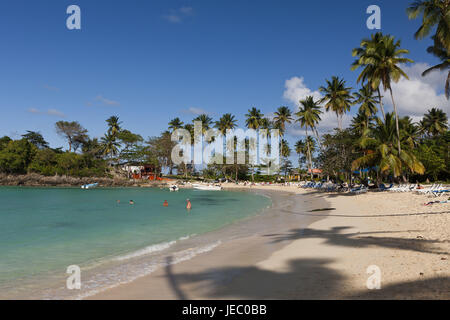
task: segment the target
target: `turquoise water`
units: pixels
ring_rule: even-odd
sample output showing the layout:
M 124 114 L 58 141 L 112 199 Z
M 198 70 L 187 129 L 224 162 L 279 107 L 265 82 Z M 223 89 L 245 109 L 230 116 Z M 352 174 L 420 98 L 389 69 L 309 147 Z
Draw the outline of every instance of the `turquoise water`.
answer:
M 83 190 L 72 188 L 44 188 L 0 187 L 0 290 L 2 285 L 10 285 L 18 280 L 44 276 L 53 272 L 65 272 L 67 266 L 97 264 L 107 258 L 129 255 L 149 246 L 164 244 L 190 236 L 208 232 L 253 215 L 270 205 L 270 199 L 256 194 L 240 192 L 220 192 L 189 190 L 171 193 L 165 190 L 144 188 L 102 189 Z M 189 212 L 185 209 L 187 197 L 191 200 L 193 207 Z M 168 200 L 169 207 L 162 207 L 163 200 Z M 129 200 L 134 200 L 135 205 L 129 205 Z

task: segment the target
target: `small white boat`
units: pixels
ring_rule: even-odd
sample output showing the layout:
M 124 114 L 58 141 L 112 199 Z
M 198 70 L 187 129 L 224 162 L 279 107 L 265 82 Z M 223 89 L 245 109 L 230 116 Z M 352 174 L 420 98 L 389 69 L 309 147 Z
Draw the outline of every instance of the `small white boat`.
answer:
M 194 184 L 192 185 L 194 189 L 208 191 L 221 191 L 223 188 L 221 186 L 213 185 L 208 185 Z
M 98 183 L 92 183 L 94 184 L 90 184 L 82 185 L 81 188 L 84 189 L 89 189 L 94 188 L 98 186 Z
M 174 192 L 179 191 L 179 187 L 176 185 L 171 185 L 169 188 L 170 192 Z

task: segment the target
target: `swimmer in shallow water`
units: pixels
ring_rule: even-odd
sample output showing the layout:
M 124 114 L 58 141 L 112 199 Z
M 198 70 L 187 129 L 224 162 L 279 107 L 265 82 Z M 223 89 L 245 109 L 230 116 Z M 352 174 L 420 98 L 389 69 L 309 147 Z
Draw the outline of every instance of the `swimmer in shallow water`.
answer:
M 168 202 L 166 199 L 163 204 L 164 207 L 168 207 Z
M 187 205 L 186 206 L 187 210 L 191 210 L 192 206 L 192 205 L 189 199 L 185 200 L 187 201 Z
M 134 201 L 132 200 L 130 200 L 129 203 L 130 205 L 134 205 Z

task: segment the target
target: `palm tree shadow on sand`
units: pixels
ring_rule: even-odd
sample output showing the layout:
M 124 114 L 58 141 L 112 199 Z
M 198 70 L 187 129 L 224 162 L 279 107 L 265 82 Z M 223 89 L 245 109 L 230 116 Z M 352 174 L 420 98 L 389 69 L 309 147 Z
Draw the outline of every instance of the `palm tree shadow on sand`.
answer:
M 191 285 L 200 290 L 201 296 L 213 299 L 300 299 L 445 299 L 450 299 L 450 277 L 439 277 L 414 281 L 398 283 L 383 287 L 379 290 L 362 290 L 350 293 L 345 286 L 347 278 L 337 270 L 328 266 L 335 261 L 331 259 L 297 259 L 289 261 L 288 266 L 279 272 L 263 269 L 256 266 L 212 268 L 200 273 L 173 273 L 170 267 L 166 268 L 166 277 L 169 284 L 178 299 L 188 299 L 187 294 L 183 291 L 183 287 Z M 438 250 L 437 245 L 443 241 L 416 239 L 408 239 L 389 237 L 373 237 L 368 235 L 373 233 L 343 233 L 348 227 L 336 227 L 329 230 L 301 229 L 294 229 L 285 234 L 277 234 L 265 235 L 274 242 L 287 241 L 303 238 L 322 238 L 327 243 L 339 246 L 363 248 L 372 247 L 381 247 L 430 253 L 440 255 L 449 254 Z M 361 288 L 365 288 L 365 284 L 361 284 Z

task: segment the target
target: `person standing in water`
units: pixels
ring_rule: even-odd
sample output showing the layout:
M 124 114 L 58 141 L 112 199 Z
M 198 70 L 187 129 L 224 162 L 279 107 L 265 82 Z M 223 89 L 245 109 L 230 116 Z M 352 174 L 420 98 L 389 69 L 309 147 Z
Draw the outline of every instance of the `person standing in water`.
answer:
M 168 202 L 166 199 L 163 204 L 164 207 L 168 207 Z
M 185 200 L 187 201 L 187 207 L 186 205 L 187 210 L 191 210 L 192 206 L 192 205 L 189 199 Z

